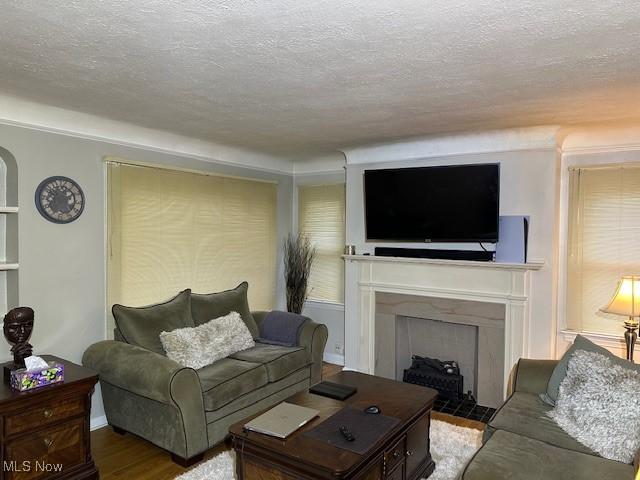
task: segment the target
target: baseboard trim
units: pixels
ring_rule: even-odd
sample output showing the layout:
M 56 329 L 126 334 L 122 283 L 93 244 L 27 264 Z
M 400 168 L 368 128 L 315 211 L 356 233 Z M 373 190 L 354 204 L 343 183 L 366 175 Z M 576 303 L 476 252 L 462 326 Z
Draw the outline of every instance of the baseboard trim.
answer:
M 103 415 L 98 417 L 92 418 L 90 420 L 90 430 L 92 431 L 104 427 L 108 424 L 107 419 L 105 415 Z
M 344 355 L 341 355 L 333 353 L 326 353 L 326 351 L 323 355 L 323 361 L 327 362 L 328 363 L 344 366 Z

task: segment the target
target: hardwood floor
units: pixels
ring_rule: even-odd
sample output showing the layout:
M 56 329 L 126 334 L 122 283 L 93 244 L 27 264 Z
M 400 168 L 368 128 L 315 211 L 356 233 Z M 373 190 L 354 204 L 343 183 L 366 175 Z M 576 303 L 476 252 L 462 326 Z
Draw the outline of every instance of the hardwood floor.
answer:
M 99 469 L 101 480 L 114 480 L 118 479 L 135 480 L 170 480 L 187 470 L 172 462 L 169 453 L 140 438 L 130 434 L 122 435 L 117 434 L 109 426 L 91 432 L 92 452 L 95 462 Z M 433 412 L 432 418 L 465 427 L 483 430 L 485 425 L 482 423 L 445 414 Z M 205 455 L 205 460 L 213 457 L 226 450 L 231 449 L 230 445 L 223 443 L 208 451 Z M 343 367 L 326 363 L 323 366 L 323 376 L 327 377 L 340 371 Z

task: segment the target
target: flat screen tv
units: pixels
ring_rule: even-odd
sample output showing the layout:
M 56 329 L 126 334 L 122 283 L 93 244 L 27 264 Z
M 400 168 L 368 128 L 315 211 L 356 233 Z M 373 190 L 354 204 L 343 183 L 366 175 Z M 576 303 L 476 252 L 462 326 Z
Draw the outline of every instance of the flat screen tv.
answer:
M 476 164 L 444 166 L 390 169 L 366 170 L 364 176 L 366 237 L 368 241 L 443 242 L 498 242 L 499 204 L 499 164 Z

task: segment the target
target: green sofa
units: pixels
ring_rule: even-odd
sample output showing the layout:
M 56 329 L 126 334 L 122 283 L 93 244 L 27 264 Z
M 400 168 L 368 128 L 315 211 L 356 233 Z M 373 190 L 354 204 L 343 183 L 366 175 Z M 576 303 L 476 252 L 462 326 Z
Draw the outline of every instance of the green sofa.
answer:
M 552 408 L 539 398 L 539 394 L 546 392 L 549 379 L 558 361 L 550 360 L 522 360 L 517 364 L 513 393 L 492 418 L 484 432 L 483 445 L 459 476 L 460 480 L 623 480 L 634 478 L 634 466 L 602 458 L 567 434 L 545 414 Z
M 229 426 L 258 411 L 272 406 L 320 381 L 322 373 L 322 359 L 328 333 L 326 326 L 307 319 L 300 330 L 297 347 L 286 347 L 256 343 L 255 347 L 237 353 L 198 370 L 185 367 L 156 352 L 126 342 L 117 328 L 114 340 L 96 343 L 87 349 L 83 357 L 83 364 L 99 372 L 102 395 L 108 423 L 119 433 L 131 432 L 170 452 L 175 462 L 186 466 L 201 460 L 203 452 L 227 437 Z M 258 328 L 267 312 L 252 312 Z

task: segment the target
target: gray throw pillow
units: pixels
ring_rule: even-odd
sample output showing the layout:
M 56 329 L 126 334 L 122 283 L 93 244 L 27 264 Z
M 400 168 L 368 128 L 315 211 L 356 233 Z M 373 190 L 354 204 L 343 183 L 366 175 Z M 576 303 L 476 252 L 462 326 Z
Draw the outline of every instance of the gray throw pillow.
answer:
M 572 356 L 577 350 L 581 350 L 599 353 L 608 358 L 612 359 L 613 362 L 624 367 L 640 369 L 626 360 L 616 356 L 603 347 L 597 345 L 581 335 L 577 335 L 572 346 L 567 351 L 563 356 L 553 371 L 548 384 L 546 393 L 541 394 L 540 397 L 545 403 L 554 406 L 557 400 L 560 385 L 566 375 L 568 365 Z
M 571 357 L 565 377 L 561 383 L 555 408 L 547 414 L 568 434 L 603 457 L 608 459 L 626 463 L 632 463 L 634 455 L 640 446 L 640 410 L 636 407 L 640 394 L 640 373 L 635 369 L 628 368 L 631 364 L 622 366 L 611 358 L 598 353 L 576 350 Z
M 170 332 L 164 332 L 160 333 L 160 339 L 168 357 L 180 364 L 195 369 L 200 369 L 232 354 L 255 346 L 254 341 L 246 325 L 237 312 L 232 312 L 227 315 L 211 320 L 204 324 L 194 327 L 179 328 Z
M 239 313 L 254 339 L 258 338 L 259 334 L 258 328 L 249 308 L 247 296 L 248 286 L 248 282 L 243 282 L 234 289 L 215 293 L 203 294 L 191 293 L 191 312 L 195 326 L 206 323 L 213 319 L 221 317 L 234 311 Z
M 112 311 L 118 331 L 124 340 L 128 343 L 139 346 L 160 354 L 164 355 L 165 353 L 159 338 L 161 332 L 194 325 L 191 314 L 190 289 L 186 289 L 173 298 L 163 303 L 142 307 L 129 307 L 117 304 L 113 305 Z

